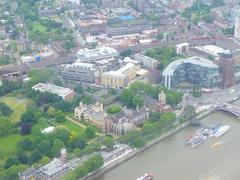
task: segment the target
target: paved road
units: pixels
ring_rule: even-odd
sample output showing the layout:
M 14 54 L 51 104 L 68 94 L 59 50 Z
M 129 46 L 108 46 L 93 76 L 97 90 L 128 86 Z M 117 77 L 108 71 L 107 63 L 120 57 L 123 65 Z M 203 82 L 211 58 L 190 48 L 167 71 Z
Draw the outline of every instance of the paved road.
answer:
M 218 89 L 216 90 L 212 93 L 204 93 L 201 97 L 197 98 L 192 98 L 191 96 L 185 97 L 184 101 L 184 105 L 191 105 L 197 108 L 201 106 L 212 105 L 220 105 L 227 102 L 230 102 L 239 97 L 240 97 L 240 84 L 239 84 L 227 89 Z
M 61 55 L 63 56 L 59 56 L 52 58 L 47 59 L 37 62 L 24 63 L 20 65 L 15 65 L 7 66 L 0 68 L 0 76 L 11 73 L 16 72 L 26 72 L 30 70 L 31 68 L 35 68 L 39 69 L 54 65 L 59 64 L 68 63 L 73 61 L 73 58 L 71 56 Z

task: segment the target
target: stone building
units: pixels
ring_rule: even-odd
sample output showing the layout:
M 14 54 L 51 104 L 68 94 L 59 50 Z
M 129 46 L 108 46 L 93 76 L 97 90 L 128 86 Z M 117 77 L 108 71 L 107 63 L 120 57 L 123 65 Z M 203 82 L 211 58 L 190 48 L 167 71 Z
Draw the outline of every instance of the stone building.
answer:
M 149 110 L 144 107 L 140 108 L 137 107 L 136 110 L 124 109 L 123 111 L 118 113 L 113 116 L 112 117 L 111 131 L 116 134 L 121 135 L 125 134 L 126 133 L 131 130 L 135 129 L 137 125 L 143 124 L 142 123 L 149 118 L 150 113 Z
M 171 106 L 167 105 L 166 102 L 166 93 L 165 95 L 164 91 L 161 91 L 159 94 L 158 99 L 158 101 L 155 105 L 155 110 L 156 112 L 160 112 L 161 114 L 169 112 L 173 111 L 172 110 Z
M 79 106 L 75 108 L 75 117 L 79 119 L 79 120 L 83 119 L 96 126 L 102 130 L 104 132 L 108 132 L 110 129 L 111 122 L 107 116 L 107 115 L 104 111 L 103 106 L 104 105 L 98 102 L 96 104 L 92 105 L 87 105 L 80 102 Z

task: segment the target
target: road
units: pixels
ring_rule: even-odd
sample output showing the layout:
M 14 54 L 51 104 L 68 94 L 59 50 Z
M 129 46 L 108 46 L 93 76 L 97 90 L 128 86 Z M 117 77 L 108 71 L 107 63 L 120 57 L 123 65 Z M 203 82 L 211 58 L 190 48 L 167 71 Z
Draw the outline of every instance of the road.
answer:
M 64 55 L 60 56 L 59 56 L 52 58 L 47 59 L 37 62 L 24 63 L 19 65 L 11 65 L 0 67 L 0 76 L 2 76 L 6 74 L 17 72 L 26 72 L 30 70 L 32 68 L 41 69 L 50 66 L 55 65 L 72 62 L 73 60 L 74 59 L 70 56 Z
M 201 97 L 197 98 L 194 98 L 190 96 L 185 97 L 183 101 L 185 103 L 181 104 L 185 106 L 187 105 L 191 105 L 195 107 L 195 108 L 199 108 L 201 106 L 211 106 L 209 105 L 215 106 L 220 105 L 227 102 L 230 102 L 239 97 L 240 97 L 240 84 L 239 84 L 227 89 L 218 89 L 216 90 L 212 93 L 204 93 Z

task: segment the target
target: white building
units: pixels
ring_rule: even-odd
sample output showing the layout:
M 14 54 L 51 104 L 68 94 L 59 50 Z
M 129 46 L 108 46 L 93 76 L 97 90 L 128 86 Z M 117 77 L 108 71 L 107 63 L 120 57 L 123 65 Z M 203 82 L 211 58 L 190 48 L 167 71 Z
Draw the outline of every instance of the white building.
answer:
M 90 49 L 86 49 L 88 48 L 82 49 L 81 49 L 76 53 L 76 57 L 79 59 L 76 61 L 85 62 L 92 62 L 92 63 L 98 60 L 109 58 L 112 58 L 118 56 L 119 54 L 115 49 L 108 47 L 100 47 L 102 48 Z
M 144 66 L 151 69 L 157 68 L 159 64 L 159 61 L 150 57 L 142 55 L 143 54 L 135 54 L 135 60 L 142 64 Z
M 198 51 L 206 54 L 209 55 L 213 56 L 215 58 L 219 58 L 220 54 L 224 53 L 225 52 L 229 50 L 226 50 L 218 46 L 214 45 L 205 45 L 203 46 L 197 46 L 193 48 L 197 50 L 198 50 Z
M 240 15 L 238 12 L 235 18 L 235 23 L 234 36 L 236 39 L 240 39 Z
M 47 92 L 58 95 L 58 96 L 63 97 L 61 98 L 65 100 L 69 100 L 75 95 L 74 91 L 68 88 L 58 86 L 51 84 L 38 83 L 38 84 L 32 87 L 33 90 L 43 92 Z
M 176 47 L 176 53 L 179 55 L 188 55 L 189 53 L 189 43 L 180 43 L 182 44 L 177 44 Z

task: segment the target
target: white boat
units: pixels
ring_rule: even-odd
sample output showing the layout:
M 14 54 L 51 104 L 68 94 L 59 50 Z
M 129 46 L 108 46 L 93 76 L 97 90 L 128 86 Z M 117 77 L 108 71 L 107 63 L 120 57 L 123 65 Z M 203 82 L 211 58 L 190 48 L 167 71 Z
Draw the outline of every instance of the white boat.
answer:
M 230 126 L 228 125 L 224 126 L 221 126 L 215 134 L 215 137 L 219 137 L 226 133 L 230 128 Z
M 199 137 L 194 140 L 191 144 L 191 147 L 194 148 L 199 145 L 206 140 L 207 137 L 205 136 L 201 136 L 203 137 Z
M 153 176 L 147 173 L 145 173 L 145 174 L 138 178 L 136 179 L 139 180 L 152 180 L 153 178 Z

